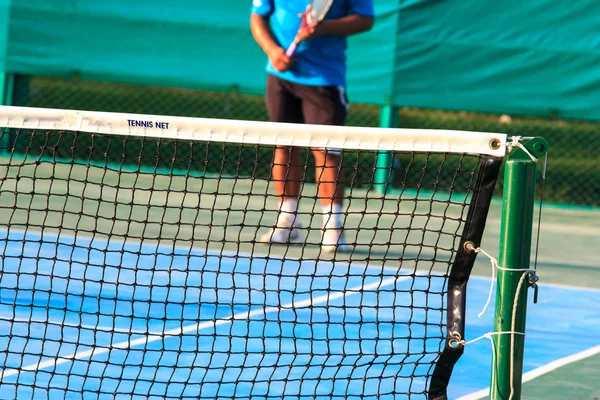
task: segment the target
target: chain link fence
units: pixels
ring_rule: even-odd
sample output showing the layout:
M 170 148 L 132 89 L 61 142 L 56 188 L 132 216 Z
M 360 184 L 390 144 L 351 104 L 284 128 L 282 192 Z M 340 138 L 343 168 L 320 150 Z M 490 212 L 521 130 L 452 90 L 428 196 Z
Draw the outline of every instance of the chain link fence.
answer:
M 582 206 L 600 206 L 600 124 L 595 122 L 562 120 L 558 118 L 536 118 L 466 112 L 456 112 L 410 108 L 400 108 L 399 123 L 401 128 L 447 129 L 505 133 L 518 136 L 543 136 L 550 144 L 545 184 L 537 186 L 539 197 L 543 187 L 543 197 L 545 202 Z M 74 78 L 62 79 L 33 76 L 17 76 L 13 104 L 34 107 L 165 115 L 267 121 L 263 97 L 240 94 L 233 90 L 229 92 L 214 92 L 86 81 Z M 353 126 L 379 126 L 379 106 L 352 104 L 347 124 Z M 396 165 L 401 169 L 402 161 L 400 156 Z M 502 189 L 501 183 L 496 189 L 499 196 Z M 402 174 L 397 173 L 395 184 L 401 184 L 397 181 Z M 365 164 L 373 164 L 371 159 Z

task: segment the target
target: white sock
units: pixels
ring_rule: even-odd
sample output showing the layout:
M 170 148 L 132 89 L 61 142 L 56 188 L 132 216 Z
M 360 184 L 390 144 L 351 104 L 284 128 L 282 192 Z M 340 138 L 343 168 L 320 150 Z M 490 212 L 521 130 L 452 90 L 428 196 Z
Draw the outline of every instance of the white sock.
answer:
M 297 225 L 297 220 L 298 199 L 288 197 L 283 200 L 280 206 L 280 211 L 277 225 L 281 227 L 289 227 L 293 225 Z
M 342 226 L 342 205 L 336 203 L 332 203 L 323 206 L 323 227 L 326 229 L 340 229 Z

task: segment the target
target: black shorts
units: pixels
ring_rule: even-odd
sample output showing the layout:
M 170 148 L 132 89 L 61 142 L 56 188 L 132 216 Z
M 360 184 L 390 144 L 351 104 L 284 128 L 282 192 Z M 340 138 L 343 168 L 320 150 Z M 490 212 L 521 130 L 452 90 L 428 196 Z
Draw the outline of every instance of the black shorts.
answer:
M 270 122 L 301 123 L 323 125 L 344 125 L 348 109 L 348 100 L 344 88 L 335 86 L 310 86 L 293 83 L 268 74 L 266 92 L 266 105 Z

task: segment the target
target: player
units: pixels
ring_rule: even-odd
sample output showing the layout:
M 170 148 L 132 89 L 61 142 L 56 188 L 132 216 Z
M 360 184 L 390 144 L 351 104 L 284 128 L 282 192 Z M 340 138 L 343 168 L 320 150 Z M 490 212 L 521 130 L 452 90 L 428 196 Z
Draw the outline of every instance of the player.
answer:
M 298 32 L 301 22 L 300 16 L 307 8 L 309 0 L 254 0 L 251 10 L 250 24 L 253 37 L 268 57 L 267 68 L 266 105 L 270 121 L 275 122 L 318 124 L 323 125 L 344 125 L 348 109 L 348 102 L 346 94 L 346 56 L 347 36 L 370 30 L 374 23 L 374 13 L 373 0 L 334 0 L 324 20 L 313 29 L 304 29 Z M 297 217 L 297 213 L 302 174 L 299 148 L 278 147 L 275 151 L 272 173 L 276 193 L 280 200 L 280 208 L 276 227 L 261 237 L 261 242 L 282 243 L 301 243 L 303 239 L 300 234 L 301 223 Z M 333 149 L 316 149 L 311 150 L 315 158 L 318 195 L 323 207 L 323 225 L 322 250 L 326 252 L 345 251 L 346 247 L 342 229 L 342 213 L 344 186 L 339 180 L 341 153 Z M 291 57 L 286 56 L 286 50 L 293 41 L 297 33 L 302 40 Z

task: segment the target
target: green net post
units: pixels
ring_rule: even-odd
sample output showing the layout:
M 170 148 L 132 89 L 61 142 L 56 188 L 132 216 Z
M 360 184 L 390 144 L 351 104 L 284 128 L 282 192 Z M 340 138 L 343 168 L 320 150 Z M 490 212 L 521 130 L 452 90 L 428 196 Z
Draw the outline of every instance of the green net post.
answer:
M 534 280 L 532 275 L 528 272 L 530 259 L 536 176 L 536 159 L 544 156 L 548 148 L 547 142 L 541 138 L 534 138 L 522 144 L 530 154 L 518 147 L 514 147 L 508 157 L 505 168 L 502 223 L 501 228 L 499 264 L 501 268 L 498 272 L 494 330 L 497 334 L 493 336 L 495 354 L 491 380 L 491 400 L 519 400 L 521 396 L 521 389 L 526 318 L 527 289 Z M 518 332 L 513 334 L 500 332 Z
M 373 187 L 378 193 L 386 194 L 393 181 L 393 154 L 389 151 L 379 151 L 377 157 L 377 161 Z M 380 119 L 379 126 L 383 128 L 394 128 L 398 127 L 399 121 L 399 107 L 387 104 L 382 106 L 380 112 Z

